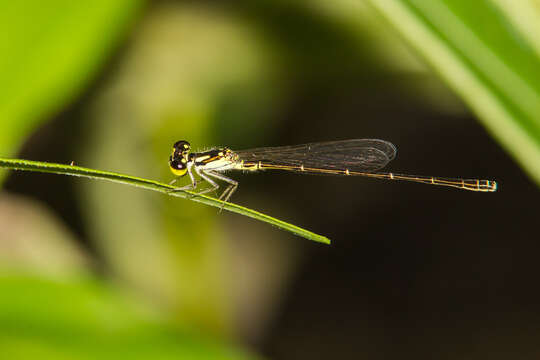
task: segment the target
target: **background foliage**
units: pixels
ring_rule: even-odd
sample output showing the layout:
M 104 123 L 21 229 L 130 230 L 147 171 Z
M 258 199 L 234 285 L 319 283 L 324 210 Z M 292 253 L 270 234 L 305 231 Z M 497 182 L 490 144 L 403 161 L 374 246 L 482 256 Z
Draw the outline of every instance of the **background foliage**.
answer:
M 465 194 L 418 185 L 276 174 L 237 176 L 242 185 L 233 200 L 335 238 L 334 248 L 308 243 L 243 217 L 219 216 L 214 208 L 123 186 L 34 174 L 3 174 L 4 190 L 0 198 L 0 358 L 229 358 L 398 357 L 494 358 L 505 351 L 535 354 L 539 293 L 529 285 L 536 280 L 537 231 L 534 226 L 540 176 L 540 3 L 536 0 L 384 0 L 191 2 L 187 1 L 76 1 L 0 2 L 0 157 L 18 157 L 98 168 L 168 181 L 171 177 L 165 164 L 172 142 L 188 139 L 196 150 L 220 144 L 238 148 L 362 137 L 384 138 L 397 144 L 400 151 L 395 167 L 403 172 L 496 179 L 502 186 L 497 194 Z

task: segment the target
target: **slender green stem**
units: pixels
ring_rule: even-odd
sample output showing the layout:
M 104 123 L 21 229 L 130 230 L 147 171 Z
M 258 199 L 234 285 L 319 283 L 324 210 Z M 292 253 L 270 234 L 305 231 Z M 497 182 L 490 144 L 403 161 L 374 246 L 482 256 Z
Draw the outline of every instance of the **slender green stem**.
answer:
M 12 159 L 0 158 L 0 167 L 12 170 L 34 171 L 84 177 L 93 179 L 106 180 L 138 187 L 163 193 L 169 195 L 191 200 L 219 208 L 253 218 L 257 220 L 265 222 L 292 233 L 310 240 L 327 244 L 330 244 L 330 240 L 326 237 L 314 233 L 283 221 L 250 209 L 234 204 L 203 195 L 198 195 L 194 192 L 188 191 L 170 191 L 176 188 L 167 184 L 152 180 L 111 172 L 69 165 L 18 159 Z

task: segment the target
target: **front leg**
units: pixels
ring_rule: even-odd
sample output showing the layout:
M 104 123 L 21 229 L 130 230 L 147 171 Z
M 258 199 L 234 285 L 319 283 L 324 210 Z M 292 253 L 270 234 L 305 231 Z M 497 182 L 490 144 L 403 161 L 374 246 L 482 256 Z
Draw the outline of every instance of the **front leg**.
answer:
M 178 187 L 170 190 L 169 192 L 174 192 L 190 190 L 195 190 L 197 186 L 197 182 L 193 175 L 191 168 L 192 167 L 188 167 L 187 170 L 189 176 L 192 183 L 182 187 Z M 171 185 L 177 181 L 177 177 L 168 184 Z

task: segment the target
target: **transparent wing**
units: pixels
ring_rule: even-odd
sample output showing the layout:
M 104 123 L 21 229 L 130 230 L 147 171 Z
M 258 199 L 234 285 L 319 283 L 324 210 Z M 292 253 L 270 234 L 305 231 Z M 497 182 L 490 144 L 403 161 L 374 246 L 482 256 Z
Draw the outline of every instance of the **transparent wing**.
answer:
M 331 170 L 345 170 L 361 172 L 375 171 L 382 168 L 396 156 L 396 147 L 389 142 L 383 140 L 373 139 L 355 139 L 348 140 L 313 143 L 291 146 L 259 148 L 234 152 L 239 155 L 240 160 L 251 162 L 260 162 L 269 165 L 303 166 L 307 168 L 313 168 Z

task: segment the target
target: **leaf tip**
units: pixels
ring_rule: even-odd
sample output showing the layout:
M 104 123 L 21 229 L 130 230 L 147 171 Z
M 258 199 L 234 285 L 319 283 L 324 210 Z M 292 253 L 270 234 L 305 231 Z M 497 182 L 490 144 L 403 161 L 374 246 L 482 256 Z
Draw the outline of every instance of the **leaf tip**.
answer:
M 327 245 L 331 245 L 331 240 L 328 238 L 324 236 L 319 235 L 315 240 L 319 242 Z

